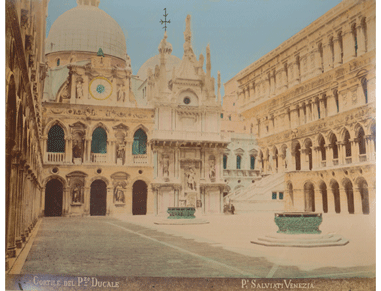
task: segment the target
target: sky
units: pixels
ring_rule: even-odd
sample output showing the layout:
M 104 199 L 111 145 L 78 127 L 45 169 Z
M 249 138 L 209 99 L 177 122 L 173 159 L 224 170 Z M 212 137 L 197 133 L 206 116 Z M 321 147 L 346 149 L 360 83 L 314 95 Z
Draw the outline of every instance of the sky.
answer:
M 210 45 L 211 52 L 212 74 L 217 80 L 217 71 L 221 72 L 221 82 L 225 83 L 246 67 L 275 48 L 341 2 L 341 0 L 100 0 L 99 8 L 103 10 L 116 20 L 121 27 L 126 37 L 127 52 L 131 59 L 133 74 L 136 74 L 145 61 L 159 53 L 157 49 L 164 32 L 163 26 L 158 22 L 164 19 L 164 8 L 167 8 L 168 18 L 172 22 L 167 25 L 168 40 L 173 46 L 173 54 L 181 59 L 183 54 L 185 19 L 187 14 L 191 14 L 192 46 L 197 58 L 201 53 L 206 56 L 206 45 Z M 50 0 L 48 8 L 47 27 L 47 35 L 54 21 L 66 11 L 77 6 L 76 0 Z M 221 94 L 223 97 L 224 91 L 222 86 Z

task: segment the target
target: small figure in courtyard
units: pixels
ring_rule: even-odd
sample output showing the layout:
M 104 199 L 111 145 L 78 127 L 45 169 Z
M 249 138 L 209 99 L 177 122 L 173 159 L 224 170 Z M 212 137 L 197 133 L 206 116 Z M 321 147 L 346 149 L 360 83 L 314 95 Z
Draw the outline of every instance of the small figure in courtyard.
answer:
M 187 176 L 187 185 L 190 190 L 196 190 L 196 188 L 195 173 L 193 169 L 194 168 L 190 168 L 188 173 Z
M 81 202 L 81 188 L 79 184 L 76 184 L 73 190 L 73 201 L 74 203 L 78 203 Z
M 231 212 L 234 216 L 235 208 L 233 204 L 231 204 L 231 205 Z

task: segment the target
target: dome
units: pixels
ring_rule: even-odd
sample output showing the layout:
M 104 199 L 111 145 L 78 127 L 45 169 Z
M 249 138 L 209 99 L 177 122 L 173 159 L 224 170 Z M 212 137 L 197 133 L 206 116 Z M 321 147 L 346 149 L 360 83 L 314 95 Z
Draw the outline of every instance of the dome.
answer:
M 100 2 L 90 2 L 90 4 L 83 4 L 82 1 L 77 1 L 78 6 L 67 11 L 57 18 L 51 27 L 46 41 L 45 52 L 47 54 L 55 52 L 72 51 L 97 52 L 100 47 L 106 55 L 110 55 L 124 59 L 126 58 L 126 42 L 124 34 L 120 26 L 112 17 L 102 10 L 97 7 Z
M 143 80 L 147 79 L 147 71 L 149 67 L 154 73 L 156 64 L 160 67 L 160 55 L 154 55 L 156 56 L 152 57 L 145 62 L 140 68 L 137 74 L 141 80 Z M 172 75 L 173 67 L 176 67 L 176 72 L 180 65 L 181 61 L 182 60 L 173 55 L 167 55 L 166 58 L 166 63 L 167 79 L 168 81 L 172 79 Z

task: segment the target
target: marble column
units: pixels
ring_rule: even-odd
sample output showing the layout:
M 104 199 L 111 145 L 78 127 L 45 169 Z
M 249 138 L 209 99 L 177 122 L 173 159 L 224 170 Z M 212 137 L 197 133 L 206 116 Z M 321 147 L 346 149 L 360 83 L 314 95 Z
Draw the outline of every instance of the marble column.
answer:
M 351 143 L 351 153 L 352 163 L 358 163 L 359 161 L 359 140 L 358 138 L 354 138 L 348 141 Z
M 341 188 L 339 189 L 340 193 L 340 213 L 343 214 L 349 214 L 348 207 L 348 201 L 345 189 L 343 188 Z
M 249 84 L 249 93 L 250 97 L 249 101 L 250 101 L 254 100 L 255 92 L 255 88 L 253 83 Z
M 158 188 L 154 188 L 154 213 L 156 217 L 158 214 L 158 200 L 159 190 Z
M 301 125 L 305 124 L 304 105 L 305 107 L 304 102 L 303 102 L 299 104 L 299 125 Z
M 297 109 L 298 111 L 298 106 L 296 105 L 292 105 L 291 107 L 290 105 L 291 122 L 291 128 L 295 128 L 299 125 L 298 122 L 298 114 Z
M 327 204 L 328 212 L 326 213 L 333 214 L 335 213 L 335 198 L 332 189 L 328 184 L 327 186 Z
M 360 190 L 359 188 L 353 188 L 353 192 L 354 206 L 354 213 L 357 214 L 363 214 L 362 207 L 362 199 L 361 195 Z
M 106 205 L 107 209 L 106 211 L 106 215 L 108 215 L 112 214 L 113 202 L 113 188 L 112 186 L 108 186 L 107 189 L 107 196 L 106 201 L 107 201 Z
M 306 171 L 309 170 L 308 156 L 307 151 L 309 149 L 303 147 L 302 146 L 300 150 L 301 152 L 300 158 L 301 162 L 301 169 L 302 171 Z
M 319 189 L 315 189 L 315 194 L 314 192 L 315 200 L 315 212 L 319 213 L 323 213 L 323 202 L 322 191 Z
M 84 189 L 84 213 L 86 216 L 90 215 L 90 187 L 89 187 L 86 182 Z

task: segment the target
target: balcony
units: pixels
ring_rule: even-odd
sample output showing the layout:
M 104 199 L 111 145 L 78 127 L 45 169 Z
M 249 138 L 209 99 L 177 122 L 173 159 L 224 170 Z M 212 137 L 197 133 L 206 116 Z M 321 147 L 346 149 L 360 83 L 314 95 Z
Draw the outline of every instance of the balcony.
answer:
M 333 165 L 335 166 L 339 164 L 339 163 L 338 159 L 333 159 Z
M 352 162 L 352 158 L 350 157 L 346 157 L 345 160 L 345 164 L 351 164 Z
M 91 153 L 91 162 L 94 163 L 106 163 L 107 161 L 107 154 L 95 153 Z
M 133 155 L 133 164 L 148 164 L 148 156 L 146 155 Z
M 63 163 L 65 160 L 65 153 L 59 153 L 51 152 L 47 152 L 46 155 L 46 159 L 47 163 Z

